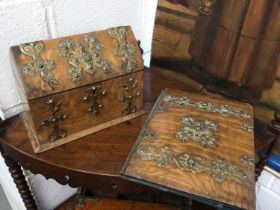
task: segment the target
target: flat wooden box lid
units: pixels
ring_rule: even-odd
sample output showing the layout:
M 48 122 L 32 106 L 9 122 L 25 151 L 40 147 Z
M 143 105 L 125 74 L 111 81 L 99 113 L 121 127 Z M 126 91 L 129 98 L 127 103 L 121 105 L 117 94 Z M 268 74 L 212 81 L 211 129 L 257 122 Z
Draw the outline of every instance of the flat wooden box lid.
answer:
M 136 39 L 130 26 L 122 26 L 105 30 L 47 40 L 23 44 L 12 47 L 10 51 L 14 73 L 21 87 L 24 91 L 28 100 L 64 91 L 113 78 L 144 69 L 142 55 Z
M 252 107 L 248 104 L 224 100 L 212 99 L 208 97 L 170 89 L 165 89 L 161 94 L 149 115 L 139 136 L 121 172 L 123 178 L 138 182 L 161 189 L 187 196 L 214 206 L 224 205 L 232 208 L 255 209 L 255 185 L 254 150 L 253 117 Z

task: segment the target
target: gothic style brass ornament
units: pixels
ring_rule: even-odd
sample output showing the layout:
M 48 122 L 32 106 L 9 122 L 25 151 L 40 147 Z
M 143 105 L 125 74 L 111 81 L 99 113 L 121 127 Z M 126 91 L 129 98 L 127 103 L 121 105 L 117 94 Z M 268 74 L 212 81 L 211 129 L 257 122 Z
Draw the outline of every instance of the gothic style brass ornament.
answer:
M 249 157 L 246 155 L 242 155 L 240 158 L 240 160 L 243 164 L 247 166 L 254 167 L 255 165 L 255 158 Z
M 200 13 L 206 15 L 211 15 L 212 13 L 212 8 L 215 2 L 215 0 L 203 0 L 199 1 L 201 2 L 199 9 Z
M 90 74 L 94 74 L 98 69 L 106 74 L 112 72 L 111 65 L 110 67 L 110 62 L 103 58 L 102 54 L 102 50 L 104 47 L 100 40 L 93 36 L 86 35 L 84 38 L 84 43 L 76 43 L 69 39 L 64 40 L 64 41 L 59 43 L 59 55 L 67 58 L 69 63 L 71 66 L 69 70 L 69 74 L 74 82 L 80 81 L 83 76 L 83 71 L 84 71 Z
M 239 167 L 226 162 L 225 160 L 219 158 L 212 160 L 208 160 L 205 158 L 200 156 L 194 155 L 187 153 L 183 153 L 175 156 L 171 146 L 169 145 L 164 145 L 161 149 L 154 146 L 146 145 L 141 147 L 141 148 L 137 150 L 137 154 L 140 156 L 141 160 L 147 160 L 145 161 L 151 160 L 156 162 L 158 166 L 164 168 L 171 164 L 176 164 L 177 168 L 183 171 L 187 171 L 195 173 L 207 172 L 211 174 L 215 182 L 219 183 L 223 183 L 227 180 L 232 180 L 242 184 L 243 183 L 247 183 L 251 181 L 249 176 L 245 172 L 242 168 Z
M 155 140 L 157 138 L 157 134 L 154 132 L 147 130 L 145 130 L 142 135 L 142 139 L 151 140 Z
M 126 103 L 126 107 L 122 112 L 123 116 L 125 116 L 132 113 L 135 113 L 137 108 L 136 107 L 133 103 L 133 99 L 139 96 L 140 96 L 140 92 L 138 89 L 138 80 L 136 80 L 132 77 L 130 77 L 128 81 L 123 84 L 122 86 L 124 90 L 123 94 L 120 98 L 121 101 L 125 103 Z
M 46 127 L 50 127 L 52 128 L 52 132 L 50 133 L 48 137 L 48 141 L 52 142 L 60 138 L 63 138 L 67 136 L 67 131 L 59 127 L 59 123 L 67 118 L 67 114 L 61 112 L 61 102 L 52 97 L 50 97 L 46 103 L 48 104 L 48 108 L 51 113 L 51 115 L 46 119 L 41 122 L 41 125 Z
M 246 124 L 242 124 L 241 123 L 240 128 L 247 132 L 252 133 L 254 132 L 254 130 L 253 126 L 250 126 Z
M 185 116 L 181 118 L 181 122 L 182 126 L 180 130 L 176 131 L 176 139 L 181 140 L 179 141 L 186 142 L 193 141 L 198 143 L 204 147 L 215 147 L 216 145 L 216 132 L 218 131 L 218 127 L 217 123 L 211 120 L 200 120 L 189 116 Z
M 88 112 L 92 113 L 92 115 L 96 115 L 100 113 L 100 109 L 101 110 L 103 106 L 102 101 L 103 97 L 106 96 L 107 92 L 106 89 L 103 88 L 99 86 L 93 86 L 89 88 L 88 89 L 88 93 L 82 96 L 81 99 L 83 102 L 90 103 L 90 105 L 88 109 Z
M 167 111 L 164 107 L 162 102 L 160 103 L 159 103 L 155 109 L 155 112 L 158 113 L 163 113 Z
M 41 78 L 45 82 L 51 87 L 55 84 L 59 83 L 58 82 L 55 77 L 53 73 L 53 72 L 56 67 L 56 63 L 55 62 L 51 60 L 43 59 L 40 55 L 44 48 L 44 43 L 40 41 L 28 44 L 24 44 L 20 45 L 20 49 L 21 53 L 25 55 L 30 57 L 32 60 L 28 63 L 23 65 L 23 71 L 26 75 L 31 76 L 33 76 L 39 73 Z
M 204 101 L 192 101 L 187 97 L 181 97 L 171 96 L 169 95 L 165 97 L 164 96 L 163 101 L 164 103 L 178 107 L 187 107 L 189 106 L 201 111 L 209 112 L 218 113 L 224 117 L 233 116 L 244 119 L 248 119 L 252 117 L 246 112 L 247 111 L 241 109 L 233 108 L 226 104 L 222 105 L 220 105 Z
M 134 44 L 127 43 L 127 31 L 126 27 L 117 27 L 115 28 L 109 29 L 108 34 L 109 32 L 110 37 L 111 37 L 117 40 L 118 42 L 117 47 L 116 45 L 113 49 L 113 53 L 118 56 L 121 57 L 122 63 L 122 69 L 123 71 L 128 73 L 133 72 L 135 71 L 137 66 L 137 62 L 134 56 L 134 52 L 135 53 L 137 48 L 136 47 Z

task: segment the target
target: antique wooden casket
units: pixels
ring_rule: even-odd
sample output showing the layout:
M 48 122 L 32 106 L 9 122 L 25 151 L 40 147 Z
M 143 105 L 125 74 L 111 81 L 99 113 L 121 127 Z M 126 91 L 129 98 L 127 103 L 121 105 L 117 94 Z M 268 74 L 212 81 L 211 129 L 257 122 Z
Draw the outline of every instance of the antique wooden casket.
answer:
M 253 116 L 252 107 L 248 104 L 241 103 L 230 101 L 213 99 L 203 96 L 170 89 L 165 89 L 161 94 L 149 115 L 139 136 L 121 172 L 123 178 L 191 198 L 217 207 L 220 209 L 255 209 L 255 175 L 253 121 Z
M 143 71 L 144 67 L 140 48 L 134 36 L 132 29 L 128 26 L 124 26 L 96 32 L 77 35 L 50 40 L 34 42 L 12 47 L 11 52 L 14 68 L 14 73 L 26 95 L 30 109 L 31 110 L 22 114 L 35 152 L 41 152 L 76 139 L 89 134 L 125 121 L 144 113 L 142 109 L 143 107 L 142 97 L 143 89 Z

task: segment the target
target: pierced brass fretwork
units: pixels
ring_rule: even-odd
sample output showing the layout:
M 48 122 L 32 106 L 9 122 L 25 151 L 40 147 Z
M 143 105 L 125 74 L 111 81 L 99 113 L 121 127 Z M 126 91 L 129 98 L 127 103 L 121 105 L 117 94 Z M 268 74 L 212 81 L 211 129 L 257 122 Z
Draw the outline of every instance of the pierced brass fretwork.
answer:
M 100 40 L 93 36 L 86 35 L 84 38 L 84 43 L 76 43 L 69 39 L 67 39 L 59 43 L 59 52 L 60 56 L 67 57 L 68 61 L 71 66 L 69 70 L 69 74 L 74 82 L 80 81 L 83 76 L 83 71 L 84 71 L 90 74 L 94 74 L 98 70 L 99 70 L 107 74 L 112 71 L 109 61 L 103 58 L 102 51 L 104 47 Z
M 253 117 L 245 111 L 246 110 L 234 108 L 226 104 L 222 105 L 212 103 L 205 101 L 192 101 L 187 97 L 183 97 L 169 96 L 171 95 L 163 97 L 163 101 L 164 103 L 178 107 L 192 107 L 198 110 L 208 112 L 218 113 L 222 116 L 224 117 L 233 116 L 244 119 L 249 119 Z
M 201 2 L 199 9 L 200 13 L 204 14 L 205 15 L 211 15 L 212 13 L 212 8 L 216 0 L 200 0 Z
M 81 99 L 83 101 L 87 103 L 90 103 L 90 105 L 88 109 L 88 112 L 93 113 L 91 114 L 95 115 L 99 114 L 103 106 L 102 101 L 103 97 L 106 96 L 107 92 L 106 89 L 103 88 L 99 86 L 93 86 L 88 89 L 88 93 L 82 96 Z
M 151 140 L 155 140 L 157 138 L 157 134 L 154 132 L 147 130 L 145 130 L 142 135 L 142 139 Z
M 61 112 L 61 102 L 52 97 L 50 97 L 46 103 L 47 103 L 49 111 L 51 112 L 51 115 L 46 119 L 41 122 L 41 125 L 46 127 L 50 127 L 52 128 L 52 132 L 50 133 L 48 137 L 48 141 L 52 142 L 58 139 L 63 138 L 67 136 L 67 131 L 59 127 L 59 123 L 67 118 L 67 114 Z
M 133 72 L 135 71 L 137 66 L 137 62 L 134 56 L 134 52 L 135 53 L 137 48 L 136 47 L 134 44 L 128 43 L 127 42 L 127 28 L 125 27 L 118 27 L 110 29 L 109 30 L 108 32 L 110 36 L 111 37 L 117 40 L 118 42 L 117 47 L 116 45 L 113 49 L 113 53 L 118 56 L 121 57 L 122 63 L 122 69 L 123 71 L 128 73 Z
M 133 103 L 133 100 L 137 97 L 139 97 L 141 93 L 140 92 L 138 89 L 138 80 L 133 78 L 134 77 L 130 77 L 128 81 L 123 84 L 122 86 L 124 90 L 122 95 L 120 98 L 121 101 L 125 103 L 126 103 L 126 107 L 122 112 L 123 116 L 125 116 L 129 114 L 134 113 L 136 112 L 137 108 Z
M 158 113 L 163 113 L 167 111 L 164 107 L 162 102 L 160 103 L 159 103 L 155 109 L 155 112 Z
M 250 157 L 246 155 L 242 155 L 240 158 L 241 161 L 244 165 L 252 167 L 255 165 L 255 158 Z
M 23 65 L 23 71 L 26 75 L 31 76 L 33 76 L 39 73 L 41 78 L 45 82 L 53 89 L 53 85 L 58 83 L 53 73 L 54 69 L 56 68 L 56 64 L 55 62 L 51 60 L 43 59 L 40 55 L 44 48 L 44 43 L 40 41 L 41 42 L 37 42 L 26 44 L 21 44 L 20 47 L 21 53 L 25 55 L 30 57 L 32 60 L 28 63 Z
M 210 173 L 216 183 L 223 183 L 227 180 L 232 180 L 242 184 L 242 183 L 246 183 L 251 182 L 251 179 L 241 167 L 227 163 L 224 159 L 219 158 L 212 160 L 208 160 L 204 157 L 199 156 L 187 153 L 183 153 L 175 156 L 172 148 L 170 145 L 164 145 L 163 147 L 159 148 L 150 145 L 146 145 L 139 148 L 137 152 L 141 159 L 146 161 L 150 160 L 156 162 L 158 166 L 164 168 L 171 164 L 175 164 L 179 170 L 192 172 L 193 173 L 198 173 L 205 172 Z
M 218 131 L 218 127 L 217 123 L 211 120 L 200 120 L 189 116 L 185 116 L 181 118 L 181 122 L 182 126 L 180 130 L 176 131 L 176 139 L 177 139 L 183 142 L 193 141 L 198 143 L 204 147 L 215 147 L 216 145 L 216 132 Z
M 252 133 L 254 132 L 254 130 L 253 126 L 250 126 L 246 124 L 242 124 L 241 123 L 240 128 L 247 132 Z

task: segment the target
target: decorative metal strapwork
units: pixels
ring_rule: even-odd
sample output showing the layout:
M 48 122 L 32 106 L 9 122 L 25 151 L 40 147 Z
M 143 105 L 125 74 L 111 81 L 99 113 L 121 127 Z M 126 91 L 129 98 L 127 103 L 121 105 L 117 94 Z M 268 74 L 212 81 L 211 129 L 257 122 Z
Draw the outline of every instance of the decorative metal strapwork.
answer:
M 134 77 L 130 77 L 129 80 L 122 85 L 124 90 L 123 94 L 120 98 L 121 101 L 126 103 L 127 104 L 125 109 L 122 112 L 123 116 L 125 116 L 132 113 L 135 113 L 137 108 L 136 107 L 133 103 L 133 100 L 137 97 L 139 97 L 141 93 L 140 92 L 138 89 L 138 80 L 133 78 Z
M 254 130 L 253 126 L 250 126 L 246 124 L 242 124 L 241 123 L 240 128 L 247 132 L 252 133 L 254 132 Z
M 163 105 L 163 102 L 160 102 L 155 109 L 154 113 L 155 112 L 158 113 L 162 113 L 166 112 L 166 110 Z
M 218 126 L 216 122 L 207 119 L 205 120 L 194 119 L 194 118 L 189 116 L 185 116 L 181 118 L 181 122 L 182 126 L 180 130 L 176 131 L 176 139 L 177 139 L 183 142 L 188 142 L 192 140 L 193 141 L 198 143 L 204 147 L 215 147 L 217 139 L 216 138 L 216 133 L 218 130 Z
M 246 155 L 242 155 L 240 158 L 240 160 L 244 165 L 252 167 L 255 166 L 255 158 L 250 157 Z
M 84 43 L 76 43 L 69 39 L 67 39 L 59 43 L 59 55 L 67 58 L 69 63 L 71 66 L 69 70 L 69 74 L 74 82 L 82 80 L 83 75 L 82 71 L 84 71 L 90 74 L 94 74 L 98 70 L 99 70 L 107 74 L 112 72 L 111 66 L 109 61 L 103 58 L 102 51 L 104 47 L 100 40 L 93 36 L 86 35 L 84 38 Z
M 20 50 L 24 55 L 29 56 L 32 60 L 28 63 L 23 65 L 23 71 L 26 75 L 31 76 L 33 76 L 39 73 L 41 78 L 45 82 L 53 89 L 53 85 L 58 83 L 53 73 L 54 69 L 56 68 L 56 64 L 55 62 L 51 60 L 43 59 L 40 55 L 44 48 L 44 43 L 40 41 L 41 42 L 37 42 L 26 44 L 24 44 L 20 45 Z
M 135 53 L 137 48 L 136 47 L 134 44 L 128 43 L 127 42 L 127 33 L 128 35 L 127 28 L 125 27 L 118 27 L 110 29 L 109 30 L 108 32 L 110 36 L 111 37 L 117 40 L 118 42 L 117 47 L 116 45 L 113 49 L 113 53 L 118 56 L 121 57 L 122 63 L 122 69 L 123 71 L 128 73 L 133 72 L 135 71 L 137 66 L 137 62 L 134 56 L 134 52 Z
M 138 149 L 137 152 L 141 159 L 146 161 L 151 160 L 156 162 L 158 166 L 164 168 L 171 164 L 175 164 L 180 170 L 195 173 L 207 172 L 211 174 L 215 182 L 219 183 L 223 183 L 227 180 L 231 180 L 235 181 L 239 183 L 246 183 L 251 182 L 251 179 L 241 167 L 233 165 L 220 158 L 212 160 L 208 160 L 205 158 L 200 156 L 194 155 L 187 153 L 183 153 L 175 156 L 171 146 L 169 145 L 164 145 L 163 147 L 159 148 L 149 145 L 145 145 Z
M 218 113 L 224 117 L 233 116 L 244 119 L 248 119 L 252 117 L 252 116 L 248 114 L 245 110 L 241 109 L 234 108 L 226 104 L 222 105 L 220 105 L 205 101 L 192 101 L 187 97 L 182 97 L 170 96 L 171 95 L 163 97 L 163 101 L 164 103 L 178 107 L 192 107 L 196 109 L 201 111 Z
M 90 105 L 88 109 L 88 112 L 93 113 L 91 114 L 95 115 L 99 114 L 103 106 L 102 101 L 103 97 L 106 96 L 107 92 L 106 89 L 103 88 L 99 86 L 93 86 L 89 88 L 88 89 L 88 93 L 82 96 L 81 99 L 83 101 L 87 103 L 90 103 Z
M 48 108 L 51 113 L 51 115 L 46 119 L 41 122 L 41 125 L 46 127 L 50 127 L 52 128 L 52 132 L 50 133 L 47 140 L 52 142 L 60 138 L 63 138 L 67 136 L 67 131 L 59 127 L 59 123 L 67 118 L 67 114 L 66 113 L 62 113 L 61 109 L 61 105 L 62 103 L 54 98 L 50 97 L 46 103 L 48 104 Z
M 157 134 L 154 132 L 147 130 L 145 130 L 142 135 L 142 139 L 151 140 L 155 140 L 157 138 Z

